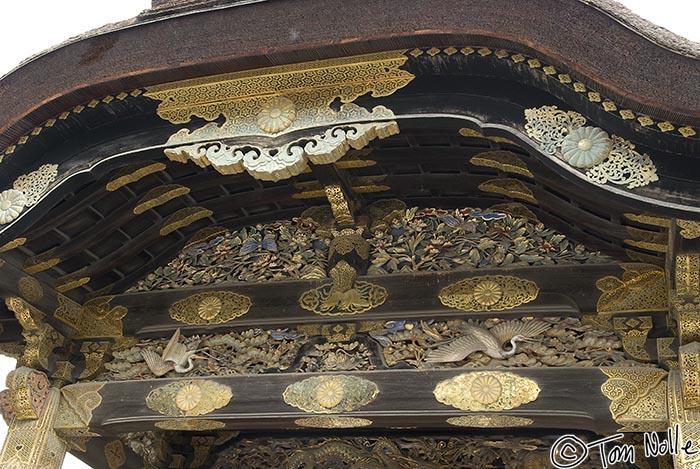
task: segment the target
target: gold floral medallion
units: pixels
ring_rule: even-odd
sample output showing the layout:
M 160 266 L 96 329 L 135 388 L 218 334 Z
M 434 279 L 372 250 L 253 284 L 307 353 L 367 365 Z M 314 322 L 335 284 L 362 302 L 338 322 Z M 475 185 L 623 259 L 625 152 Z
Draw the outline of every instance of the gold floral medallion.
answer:
M 540 389 L 536 381 L 508 372 L 482 371 L 463 373 L 438 383 L 433 392 L 437 401 L 461 410 L 477 412 L 510 410 L 531 402 L 535 401 L 539 395 Z
M 274 97 L 262 105 L 262 109 L 257 116 L 257 124 L 260 129 L 268 133 L 273 134 L 280 132 L 288 128 L 292 123 L 296 117 L 296 108 L 294 104 L 290 99 L 283 97 Z
M 316 401 L 322 406 L 328 409 L 335 407 L 341 402 L 344 397 L 345 392 L 342 384 L 336 381 L 325 381 L 316 388 Z
M 355 376 L 337 375 L 328 375 L 309 378 L 288 386 L 283 394 L 284 401 L 289 405 L 296 407 L 306 412 L 315 413 L 337 413 L 350 412 L 365 406 L 375 400 L 380 391 L 373 382 Z
M 502 391 L 502 386 L 499 380 L 494 377 L 489 375 L 481 376 L 473 380 L 470 389 L 470 394 L 474 400 L 482 404 L 487 405 L 497 401 L 501 395 Z
M 486 280 L 477 284 L 474 288 L 474 298 L 477 303 L 484 306 L 491 306 L 499 302 L 503 295 L 503 290 L 497 282 L 490 280 Z
M 206 321 L 210 321 L 220 314 L 223 306 L 223 303 L 221 299 L 215 296 L 208 296 L 201 301 L 198 308 L 197 312 L 199 316 Z
M 176 404 L 178 408 L 184 411 L 189 411 L 195 408 L 201 400 L 202 396 L 202 390 L 197 384 L 189 384 L 178 391 L 176 398 Z

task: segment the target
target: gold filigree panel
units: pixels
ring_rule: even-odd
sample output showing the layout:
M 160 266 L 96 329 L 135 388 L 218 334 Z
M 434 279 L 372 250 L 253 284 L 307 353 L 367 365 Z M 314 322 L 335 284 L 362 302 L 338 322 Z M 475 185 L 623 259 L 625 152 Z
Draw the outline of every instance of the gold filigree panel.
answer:
M 636 367 L 632 368 L 599 368 L 608 378 L 601 387 L 601 392 L 611 401 L 610 408 L 611 415 L 616 422 L 623 426 L 619 431 L 628 432 L 663 431 L 668 427 L 667 393 L 666 380 L 667 372 L 661 369 Z
M 221 291 L 196 294 L 179 301 L 173 304 L 169 311 L 171 318 L 180 322 L 191 325 L 211 325 L 224 323 L 245 315 L 249 310 L 252 304 L 249 297 L 232 292 L 225 292 Z
M 538 203 L 532 191 L 523 183 L 517 179 L 507 178 L 501 179 L 492 179 L 481 184 L 478 187 L 481 191 L 503 195 L 515 199 L 523 200 L 534 204 Z
M 351 417 L 325 417 L 317 416 L 297 419 L 293 422 L 298 426 L 303 427 L 329 429 L 356 428 L 369 426 L 373 423 L 370 419 Z
M 446 420 L 447 423 L 454 426 L 480 428 L 506 428 L 528 426 L 535 422 L 532 419 L 508 415 L 492 414 L 481 414 L 479 415 L 471 415 L 451 417 Z
M 438 383 L 433 392 L 437 401 L 461 410 L 479 412 L 508 410 L 516 408 L 536 400 L 540 392 L 540 388 L 535 381 L 509 372 L 479 371 L 481 372 L 464 373 Z
M 621 279 L 613 276 L 607 276 L 600 279 L 596 282 L 596 286 L 602 293 L 597 303 L 597 313 L 612 313 L 662 311 L 668 309 L 668 295 L 664 271 L 654 265 L 646 264 L 629 264 L 620 264 L 624 272 Z
M 375 400 L 379 393 L 377 386 L 372 382 L 358 377 L 342 375 L 334 375 L 309 378 L 302 381 L 289 385 L 284 392 L 283 396 L 285 403 L 311 413 L 337 413 L 350 412 L 363 407 Z
M 217 430 L 225 428 L 225 423 L 217 420 L 193 419 L 182 419 L 180 420 L 173 420 L 159 421 L 154 424 L 158 429 L 173 431 L 188 431 L 188 432 Z
M 474 165 L 494 168 L 506 172 L 518 174 L 534 179 L 534 175 L 529 170 L 526 163 L 517 154 L 507 151 L 497 150 L 480 153 L 472 157 L 469 162 Z
M 192 132 L 183 129 L 171 138 L 170 143 L 216 138 L 228 138 L 245 135 L 277 135 L 330 122 L 338 123 L 363 117 L 368 112 L 351 103 L 358 97 L 370 93 L 374 97 L 388 96 L 414 79 L 412 74 L 399 68 L 408 61 L 401 51 L 387 52 L 251 70 L 176 82 L 148 88 L 145 96 L 160 101 L 157 112 L 160 117 L 173 123 L 184 124 L 196 116 L 212 122 L 223 115 L 226 121 L 220 126 L 213 122 Z M 338 97 L 344 104 L 338 112 L 330 108 L 330 104 Z
M 677 220 L 677 224 L 680 229 L 681 227 L 680 234 L 684 239 L 695 239 L 700 237 L 700 222 L 696 221 L 682 220 Z
M 126 461 L 126 457 L 123 443 L 119 440 L 114 440 L 114 441 L 107 443 L 104 448 L 104 453 L 106 462 L 109 469 L 116 469 L 122 467 Z
M 102 397 L 100 393 L 105 383 L 96 382 L 94 383 L 82 383 L 65 386 L 61 389 L 61 401 L 54 426 L 57 428 L 67 429 L 72 428 L 87 428 L 92 418 L 94 410 L 98 408 L 102 402 Z
M 227 405 L 233 397 L 231 389 L 227 386 L 212 381 L 202 380 L 182 380 L 151 390 L 146 399 L 146 404 L 150 409 L 165 415 L 180 417 L 190 417 L 208 414 Z
M 497 311 L 508 310 L 533 301 L 538 297 L 539 289 L 534 282 L 516 277 L 500 276 L 484 276 L 465 279 L 442 289 L 438 296 L 443 305 L 465 311 Z
M 652 320 L 650 316 L 643 316 L 639 317 L 617 317 L 613 318 L 614 331 L 619 335 L 622 341 L 625 352 L 635 360 L 647 362 L 651 360 L 646 348 L 647 337 L 653 326 Z
M 677 295 L 682 296 L 691 296 L 696 297 L 700 295 L 700 254 L 683 254 L 676 256 L 675 277 L 675 284 Z
M 691 343 L 679 347 L 679 361 L 682 380 L 684 404 L 686 408 L 700 408 L 700 343 L 696 342 Z
M 682 383 L 682 378 L 680 374 L 677 370 L 673 370 L 669 373 L 668 398 L 668 408 L 669 426 L 674 425 L 678 425 L 678 441 L 683 443 L 689 440 L 693 442 L 693 448 L 696 448 L 698 440 L 700 442 L 700 410 L 688 408 L 684 401 L 684 397 Z M 700 467 L 700 451 L 693 454 L 687 454 L 683 451 L 679 451 L 680 454 L 674 456 L 674 467 L 681 468 L 695 468 Z

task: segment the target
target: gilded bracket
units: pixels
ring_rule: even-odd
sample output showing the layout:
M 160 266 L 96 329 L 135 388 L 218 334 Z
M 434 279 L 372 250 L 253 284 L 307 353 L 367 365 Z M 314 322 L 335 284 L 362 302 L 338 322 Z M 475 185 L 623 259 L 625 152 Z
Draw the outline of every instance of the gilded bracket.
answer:
M 630 357 L 638 361 L 649 362 L 651 359 L 646 349 L 646 345 L 647 337 L 653 326 L 651 316 L 641 316 L 639 317 L 617 317 L 613 319 L 614 330 L 621 338 L 624 349 Z
M 18 298 L 11 297 L 6 300 L 6 304 L 9 309 L 14 312 L 23 330 L 22 334 L 25 340 L 26 344 L 23 354 L 20 360 L 21 364 L 34 368 L 48 370 L 49 366 L 48 359 L 54 348 L 63 344 L 64 337 L 50 326 L 42 322 L 43 314 L 36 310 L 26 302 Z
M 663 270 L 656 266 L 648 264 L 637 264 L 629 263 L 619 265 L 625 271 L 621 279 L 613 276 L 607 276 L 600 279 L 596 282 L 596 286 L 602 293 L 597 303 L 597 310 L 598 314 L 663 311 L 668 309 L 668 295 L 665 275 Z
M 610 401 L 610 411 L 614 420 L 623 427 L 618 431 L 627 432 L 665 431 L 668 425 L 667 394 L 666 378 L 668 373 L 664 370 L 656 368 L 643 368 L 639 367 L 631 368 L 603 367 L 601 371 L 608 379 L 601 385 L 601 391 Z

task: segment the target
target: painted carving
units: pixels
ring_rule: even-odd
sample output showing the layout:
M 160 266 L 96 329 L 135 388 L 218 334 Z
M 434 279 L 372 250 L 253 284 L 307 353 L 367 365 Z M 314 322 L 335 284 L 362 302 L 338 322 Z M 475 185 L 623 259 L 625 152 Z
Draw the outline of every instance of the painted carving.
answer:
M 196 340 L 189 345 L 195 349 L 190 349 L 184 343 L 180 343 L 180 329 L 177 329 L 166 346 L 161 355 L 151 350 L 145 349 L 140 351 L 149 369 L 155 376 L 160 377 L 173 370 L 177 373 L 181 374 L 189 372 L 195 368 L 194 359 L 203 357 L 196 357 L 196 348 L 200 342 Z

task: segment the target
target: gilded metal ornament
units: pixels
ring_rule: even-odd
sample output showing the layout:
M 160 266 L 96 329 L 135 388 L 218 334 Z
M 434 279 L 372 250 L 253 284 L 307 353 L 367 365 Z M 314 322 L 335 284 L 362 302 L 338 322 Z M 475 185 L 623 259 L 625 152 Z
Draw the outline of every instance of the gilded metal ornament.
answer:
M 353 417 L 324 417 L 319 416 L 315 417 L 309 417 L 297 419 L 293 422 L 298 426 L 303 427 L 328 429 L 349 428 L 356 428 L 370 426 L 373 422 L 369 419 Z
M 26 201 L 26 206 L 28 207 L 36 204 L 41 198 L 55 180 L 58 174 L 58 165 L 54 164 L 42 165 L 39 169 L 28 174 L 18 177 L 15 181 L 13 185 L 14 190 L 19 191 L 24 194 Z
M 141 198 L 133 210 L 133 214 L 141 214 L 151 209 L 162 205 L 174 199 L 190 193 L 190 188 L 177 184 L 171 184 L 158 187 L 152 189 L 145 195 Z
M 129 311 L 123 306 L 117 306 L 113 307 L 109 304 L 114 298 L 114 296 L 106 296 L 93 299 L 88 301 L 81 307 L 77 322 L 74 326 L 75 332 L 73 337 L 82 339 L 93 338 L 112 338 L 122 336 L 122 320 Z M 65 312 L 69 315 L 63 317 L 63 319 L 72 318 L 73 311 L 70 300 L 63 300 L 63 303 L 59 302 L 61 312 Z M 59 314 L 58 310 L 53 314 Z
M 0 253 L 2 253 L 10 251 L 16 248 L 25 244 L 27 240 L 27 238 L 21 237 L 13 240 L 0 247 Z
M 190 417 L 208 414 L 227 405 L 233 397 L 230 387 L 212 381 L 202 380 L 182 380 L 151 390 L 146 399 L 146 405 L 151 409 L 165 415 L 180 417 Z
M 266 136 L 270 133 L 289 132 L 322 124 L 365 120 L 369 112 L 351 103 L 358 97 L 371 92 L 373 97 L 388 96 L 409 83 L 415 76 L 400 68 L 408 59 L 399 51 L 387 52 L 274 67 L 187 80 L 148 88 L 145 96 L 160 101 L 157 112 L 159 116 L 173 123 L 188 123 L 193 116 L 214 122 L 222 114 L 226 120 L 220 127 L 213 122 L 191 132 L 183 130 L 171 138 L 170 143 L 201 140 L 205 138 L 227 138 L 251 135 Z M 345 104 L 336 112 L 329 106 L 337 97 Z
M 39 281 L 32 277 L 22 277 L 18 282 L 18 288 L 21 295 L 28 301 L 32 303 L 36 303 L 40 301 L 43 297 L 43 289 Z
M 50 389 L 43 409 L 37 419 L 27 420 L 14 420 L 10 423 L 8 432 L 0 456 L 0 467 L 7 468 L 60 468 L 67 450 L 65 442 L 59 438 L 52 425 L 57 411 L 61 395 L 57 389 Z
M 370 381 L 355 376 L 339 375 L 333 375 L 309 378 L 288 386 L 283 395 L 285 403 L 311 413 L 339 413 L 350 412 L 361 408 L 375 400 L 379 393 L 377 386 Z
M 149 161 L 145 161 L 128 166 L 119 171 L 106 185 L 106 190 L 112 192 L 129 184 L 136 182 L 149 175 L 162 171 L 166 168 L 166 165 L 160 162 Z
M 210 210 L 202 207 L 188 207 L 179 210 L 167 218 L 163 223 L 160 230 L 160 235 L 165 236 L 177 230 L 188 226 L 199 220 L 209 217 L 214 213 Z
M 696 342 L 680 346 L 678 356 L 681 373 L 684 403 L 685 408 L 700 408 L 700 343 Z
M 700 296 L 700 254 L 694 253 L 678 254 L 675 259 L 675 287 L 677 295 L 681 296 L 696 297 Z
M 646 349 L 647 336 L 653 327 L 651 316 L 641 316 L 639 317 L 617 317 L 613 318 L 614 329 L 622 339 L 623 346 L 626 352 L 634 359 L 640 361 L 647 362 L 652 361 Z
M 478 187 L 481 191 L 503 195 L 511 198 L 523 200 L 534 204 L 538 203 L 531 190 L 523 183 L 517 179 L 507 178 L 500 179 L 492 179 L 480 184 Z
M 521 157 L 512 152 L 501 150 L 496 150 L 479 153 L 471 158 L 469 162 L 474 165 L 479 166 L 495 168 L 505 172 L 519 174 L 531 178 L 535 177 L 529 170 L 526 164 Z
M 252 304 L 251 300 L 246 296 L 231 292 L 222 292 L 213 292 L 196 294 L 174 303 L 169 310 L 171 316 L 174 320 L 191 325 L 206 325 L 221 324 L 242 316 L 248 312 Z
M 354 218 L 349 203 L 346 199 L 344 193 L 339 185 L 329 185 L 324 188 L 328 200 L 336 220 L 339 225 L 349 225 L 354 223 Z
M 19 367 L 8 374 L 6 380 L 7 390 L 2 391 L 1 395 L 2 409 L 3 416 L 8 424 L 15 420 L 36 420 L 41 414 L 49 394 L 50 384 L 48 379 L 45 374 L 26 367 Z
M 677 225 L 681 228 L 680 233 L 681 236 L 686 239 L 695 239 L 700 237 L 700 222 L 696 221 L 682 220 L 677 220 Z
M 646 264 L 631 264 L 619 264 L 624 271 L 622 279 L 612 276 L 607 276 L 598 280 L 595 285 L 602 293 L 597 303 L 597 313 L 640 312 L 666 310 L 668 306 L 668 296 L 664 271 L 654 265 Z
M 534 282 L 516 277 L 500 276 L 484 276 L 465 279 L 443 288 L 438 296 L 443 305 L 465 311 L 498 311 L 507 310 L 534 301 L 539 293 L 539 289 Z
M 8 308 L 14 312 L 17 319 L 22 327 L 22 334 L 26 344 L 21 359 L 19 360 L 22 365 L 33 368 L 47 370 L 49 367 L 49 358 L 54 348 L 63 345 L 64 337 L 49 325 L 42 322 L 43 314 L 35 309 L 30 305 L 20 298 L 11 297 L 4 300 Z
M 540 389 L 536 382 L 530 379 L 508 372 L 476 371 L 478 372 L 464 373 L 438 383 L 434 390 L 434 394 L 437 401 L 461 410 L 481 412 L 486 411 L 497 411 L 514 409 L 537 399 Z
M 378 307 L 385 302 L 388 296 L 386 289 L 380 286 L 367 282 L 355 280 L 357 275 L 356 270 L 344 261 L 340 261 L 332 268 L 330 273 L 333 280 L 332 285 L 326 285 L 306 292 L 299 298 L 299 303 L 302 308 L 320 315 L 352 315 L 362 313 Z
M 508 415 L 492 414 L 480 414 L 478 415 L 471 415 L 451 417 L 446 420 L 447 423 L 454 426 L 480 428 L 504 428 L 528 426 L 535 422 L 532 419 Z
M 54 424 L 54 428 L 59 429 L 65 432 L 76 430 L 87 430 L 90 425 L 94 411 L 102 404 L 102 397 L 100 393 L 105 383 L 101 382 L 95 382 L 93 383 L 81 383 L 64 386 L 61 390 L 61 400 Z
M 700 440 L 700 412 L 695 408 L 689 407 L 685 401 L 683 385 L 683 378 L 681 374 L 678 370 L 670 370 L 668 380 L 668 427 L 677 426 L 678 431 L 677 440 L 682 442 L 689 441 L 693 441 L 693 448 Z M 674 467 L 684 468 L 697 468 L 700 464 L 700 453 L 696 452 L 690 452 L 680 451 L 674 457 Z
M 119 440 L 114 440 L 114 441 L 107 443 L 104 448 L 104 453 L 106 462 L 109 469 L 117 469 L 123 466 L 126 461 L 126 457 L 123 443 Z
M 586 118 L 574 111 L 565 112 L 554 106 L 543 106 L 539 108 L 526 109 L 525 114 L 525 132 L 540 145 L 541 150 L 548 154 L 557 156 L 575 167 L 586 169 L 585 175 L 591 181 L 600 184 L 612 183 L 626 186 L 630 189 L 645 186 L 658 180 L 656 168 L 648 155 L 638 153 L 631 142 L 615 135 L 609 136 L 601 129 L 593 127 L 585 127 Z
M 362 260 L 367 260 L 369 256 L 370 246 L 368 242 L 362 237 L 363 228 L 346 228 L 339 231 L 336 230 L 332 230 L 332 239 L 329 251 L 329 256 L 333 256 L 335 252 L 343 256 L 347 255 L 354 251 Z
M 668 373 L 662 369 L 637 367 L 629 368 L 604 367 L 600 369 L 608 378 L 601 387 L 601 392 L 611 401 L 610 411 L 614 420 L 623 427 L 618 431 L 629 432 L 663 431 L 668 427 L 667 395 L 666 378 Z
M 78 379 L 85 379 L 90 378 L 97 374 L 102 368 L 105 356 L 110 347 L 110 343 L 105 341 L 92 342 L 88 341 L 81 344 L 80 350 L 85 358 L 85 368 L 80 375 Z
M 9 189 L 0 193 L 0 225 L 9 223 L 15 220 L 24 210 L 28 203 L 27 199 L 23 192 L 13 189 Z
M 189 431 L 187 432 L 204 431 L 217 430 L 225 428 L 225 423 L 220 421 L 200 419 L 181 419 L 177 420 L 173 420 L 159 421 L 154 424 L 158 429 L 173 431 Z

